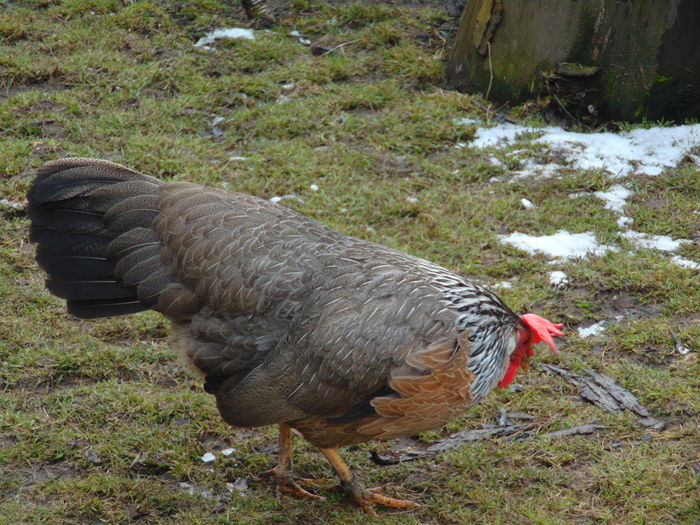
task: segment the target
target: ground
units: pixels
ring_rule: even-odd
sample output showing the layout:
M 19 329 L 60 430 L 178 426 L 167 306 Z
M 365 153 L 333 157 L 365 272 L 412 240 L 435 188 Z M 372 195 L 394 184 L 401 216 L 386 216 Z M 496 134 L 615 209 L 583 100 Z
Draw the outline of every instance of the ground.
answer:
M 452 92 L 444 82 L 444 60 L 456 22 L 442 2 L 272 2 L 281 23 L 248 39 L 219 39 L 207 49 L 193 44 L 214 29 L 248 26 L 239 3 L 214 0 L 181 0 L 176 2 L 97 0 L 6 1 L 0 15 L 0 168 L 0 297 L 0 519 L 8 523 L 382 523 L 386 524 L 511 523 L 697 523 L 700 518 L 700 362 L 700 280 L 697 268 L 673 263 L 672 255 L 697 264 L 700 188 L 695 149 L 656 176 L 632 172 L 617 180 L 603 169 L 578 167 L 560 151 L 543 149 L 532 132 L 513 142 L 479 149 L 468 145 L 481 129 L 500 119 L 479 96 Z M 536 359 L 581 372 L 589 368 L 613 377 L 667 426 L 660 432 L 643 426 L 632 413 L 610 413 L 580 400 L 577 387 L 537 367 L 517 377 L 520 387 L 500 390 L 448 427 L 399 442 L 371 443 L 346 449 L 345 455 L 371 486 L 385 485 L 387 494 L 414 499 L 423 506 L 413 511 L 380 510 L 377 519 L 363 515 L 341 494 L 323 489 L 326 503 L 276 498 L 272 486 L 256 474 L 274 464 L 276 429 L 234 430 L 219 420 L 212 398 L 167 348 L 167 323 L 154 313 L 90 322 L 68 317 L 61 301 L 46 293 L 27 238 L 28 222 L 20 206 L 35 169 L 47 160 L 65 156 L 91 156 L 117 161 L 164 179 L 200 182 L 272 198 L 341 231 L 422 256 L 494 288 L 516 312 L 533 311 L 566 324 L 558 357 L 539 347 Z M 389 466 L 374 465 L 369 452 L 424 447 L 453 432 L 494 424 L 501 408 L 534 416 L 529 434 L 469 443 L 426 459 Z M 612 249 L 601 255 L 558 260 L 504 243 L 516 231 L 539 237 L 562 231 L 590 234 Z M 624 212 L 637 232 L 687 240 L 670 253 L 637 244 L 620 233 L 621 211 L 609 208 L 595 193 L 616 194 L 619 183 L 629 190 Z M 296 471 L 307 477 L 331 476 L 329 467 L 310 446 L 297 439 Z M 589 423 L 608 427 L 593 435 L 546 438 L 537 435 Z M 507 117 L 527 125 L 540 125 L 530 105 L 511 109 Z M 533 163 L 564 165 L 556 177 L 529 176 Z M 604 332 L 584 338 L 577 329 L 607 320 Z M 569 284 L 552 287 L 549 272 L 564 271 Z M 673 336 L 691 352 L 678 353 Z M 214 453 L 213 463 L 201 461 L 206 452 Z

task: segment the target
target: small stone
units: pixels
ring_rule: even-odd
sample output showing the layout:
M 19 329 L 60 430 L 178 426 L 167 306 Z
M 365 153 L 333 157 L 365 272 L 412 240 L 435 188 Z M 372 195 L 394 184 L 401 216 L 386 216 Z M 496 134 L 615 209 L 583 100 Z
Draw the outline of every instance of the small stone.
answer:
M 102 461 L 100 457 L 97 452 L 92 449 L 89 449 L 85 454 L 85 458 L 90 462 L 96 465 L 98 465 L 102 463 Z

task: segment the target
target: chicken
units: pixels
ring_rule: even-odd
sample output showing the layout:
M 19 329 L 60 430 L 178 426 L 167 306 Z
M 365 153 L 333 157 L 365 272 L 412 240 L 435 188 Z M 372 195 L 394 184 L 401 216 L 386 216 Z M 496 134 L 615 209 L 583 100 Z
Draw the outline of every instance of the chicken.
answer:
M 49 162 L 40 169 L 28 192 L 28 210 L 38 263 L 48 275 L 46 285 L 51 293 L 66 300 L 69 313 L 86 319 L 127 314 L 152 309 L 172 320 L 172 346 L 203 379 L 205 391 L 214 396 L 222 418 L 232 426 L 249 427 L 278 424 L 280 431 L 280 460 L 266 475 L 275 478 L 278 490 L 316 499 L 292 474 L 291 429 L 299 433 L 330 461 L 345 489 L 364 511 L 372 512 L 375 503 L 402 508 L 415 506 L 412 502 L 391 498 L 366 489 L 337 452 L 337 447 L 421 432 L 447 423 L 480 400 L 495 387 L 510 384 L 521 366 L 526 366 L 534 344 L 543 340 L 556 352 L 552 336 L 562 336 L 561 326 L 533 314 L 517 316 L 494 293 L 426 260 L 339 233 L 289 209 L 257 197 L 188 183 L 167 183 L 105 160 L 69 158 Z

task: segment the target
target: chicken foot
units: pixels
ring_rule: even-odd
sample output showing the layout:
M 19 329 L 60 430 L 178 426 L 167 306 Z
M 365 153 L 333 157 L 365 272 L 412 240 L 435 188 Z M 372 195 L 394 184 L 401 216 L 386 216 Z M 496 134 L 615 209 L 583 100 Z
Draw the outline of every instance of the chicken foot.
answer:
M 276 483 L 276 490 L 278 498 L 285 492 L 302 499 L 310 499 L 324 501 L 324 497 L 310 492 L 303 488 L 304 484 L 314 486 L 322 485 L 325 480 L 321 480 L 301 478 L 294 478 L 292 468 L 293 464 L 292 457 L 292 441 L 291 428 L 285 424 L 279 424 L 279 447 L 280 449 L 278 461 L 275 467 L 260 474 L 261 478 L 273 478 Z
M 406 509 L 419 507 L 419 505 L 411 501 L 392 498 L 378 494 L 379 489 L 367 489 L 362 482 L 350 469 L 336 448 L 319 448 L 321 452 L 329 461 L 341 480 L 342 486 L 346 492 L 350 495 L 364 512 L 376 517 L 374 506 L 378 504 L 389 507 Z

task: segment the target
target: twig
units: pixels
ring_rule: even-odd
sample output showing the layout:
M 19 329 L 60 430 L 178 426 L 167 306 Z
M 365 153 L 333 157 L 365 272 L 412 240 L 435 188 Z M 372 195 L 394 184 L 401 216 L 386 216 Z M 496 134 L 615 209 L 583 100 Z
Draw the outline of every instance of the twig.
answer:
M 490 76 L 489 78 L 489 82 L 486 94 L 484 98 L 488 100 L 489 97 L 493 79 L 493 73 L 491 57 L 491 44 L 487 40 L 486 45 L 487 43 L 488 56 L 489 72 Z
M 359 39 L 355 39 L 357 40 L 354 40 L 342 43 L 332 48 L 325 52 L 318 56 L 324 56 L 333 52 L 345 46 L 359 41 Z
M 541 434 L 540 433 L 539 437 L 559 437 L 573 435 L 586 435 L 594 433 L 602 430 L 606 430 L 608 427 L 603 425 L 593 424 L 587 424 L 583 425 L 569 428 L 547 433 Z
M 570 113 L 566 108 L 564 105 L 557 96 L 556 94 L 553 94 L 553 96 L 556 101 L 562 109 L 573 121 L 577 121 L 577 119 L 572 115 Z
M 673 331 L 669 330 L 669 331 L 674 342 L 675 348 L 677 352 L 681 355 L 685 355 L 687 354 L 691 351 L 690 348 L 686 347 L 683 345 L 678 337 Z

